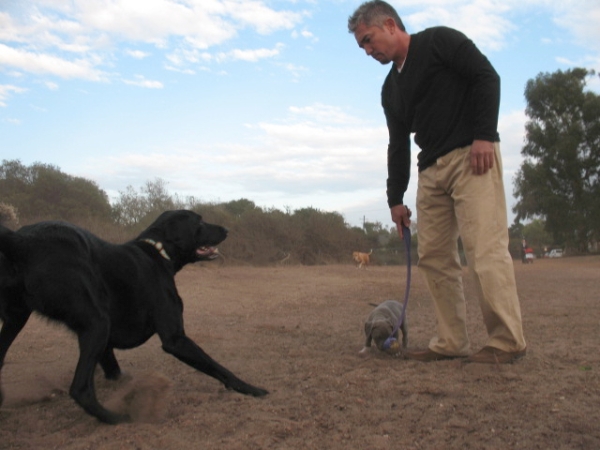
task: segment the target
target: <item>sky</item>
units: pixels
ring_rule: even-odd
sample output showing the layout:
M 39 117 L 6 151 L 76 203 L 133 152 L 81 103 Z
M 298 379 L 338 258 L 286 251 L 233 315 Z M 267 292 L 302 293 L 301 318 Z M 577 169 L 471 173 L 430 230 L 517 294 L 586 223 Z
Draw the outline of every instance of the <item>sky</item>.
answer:
M 55 166 L 67 174 L 93 180 L 114 202 L 130 185 L 138 191 L 149 181 L 164 179 L 169 193 L 213 204 L 246 198 L 261 207 L 290 211 L 308 207 L 341 213 L 348 224 L 359 227 L 365 220 L 392 227 L 385 195 L 387 130 L 380 102 L 381 85 L 390 68 L 365 55 L 347 29 L 347 20 L 361 1 L 341 0 L 0 0 L 0 160 L 20 160 L 25 166 L 38 162 Z M 438 24 L 455 28 L 469 36 L 493 64 L 503 81 L 499 125 L 510 223 L 514 218 L 513 178 L 520 165 L 526 120 L 524 92 L 526 82 L 539 74 L 579 67 L 600 71 L 600 0 L 406 0 L 393 2 L 410 34 Z M 415 211 L 417 146 L 413 146 L 413 168 L 405 203 Z M 600 78 L 594 77 L 587 88 L 600 93 Z

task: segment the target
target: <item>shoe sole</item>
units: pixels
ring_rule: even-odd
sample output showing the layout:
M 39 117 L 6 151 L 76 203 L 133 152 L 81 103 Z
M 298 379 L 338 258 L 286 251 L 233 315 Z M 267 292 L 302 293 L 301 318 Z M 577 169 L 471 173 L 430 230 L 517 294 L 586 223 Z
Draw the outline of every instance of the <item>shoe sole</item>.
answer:
M 511 364 L 521 359 L 526 356 L 526 352 L 522 352 L 524 353 L 511 355 L 510 358 L 504 361 L 501 359 L 506 358 L 502 356 L 500 357 L 493 355 L 494 359 L 485 360 L 481 360 L 471 359 L 471 357 L 466 358 L 463 362 L 466 363 L 494 364 Z
M 466 358 L 466 356 L 459 356 L 441 355 L 433 357 L 417 358 L 419 357 L 412 357 L 406 354 L 405 353 L 405 358 L 413 361 L 426 362 L 432 362 L 457 359 Z

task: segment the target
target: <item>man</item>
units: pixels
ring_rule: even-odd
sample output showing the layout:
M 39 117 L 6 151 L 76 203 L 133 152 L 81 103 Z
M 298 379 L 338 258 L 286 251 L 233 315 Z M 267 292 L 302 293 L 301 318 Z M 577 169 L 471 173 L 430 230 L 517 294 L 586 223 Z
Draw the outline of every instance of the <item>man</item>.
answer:
M 434 27 L 412 35 L 407 33 L 397 12 L 387 3 L 377 0 L 363 3 L 348 20 L 349 31 L 353 33 L 360 48 L 382 64 L 394 63 L 382 87 L 382 103 L 389 132 L 387 196 L 392 218 L 401 237 L 403 225 L 410 225 L 410 211 L 402 202 L 410 177 L 410 135 L 415 132 L 415 141 L 421 150 L 418 156 L 419 173 L 417 199 L 419 250 L 419 268 L 426 280 L 433 300 L 437 323 L 437 335 L 430 341 L 428 350 L 406 352 L 408 358 L 426 362 L 462 357 L 468 362 L 491 363 L 510 363 L 525 355 L 526 350 L 512 260 L 508 251 L 508 226 L 497 128 L 500 94 L 499 77 L 487 59 L 465 35 L 447 27 Z M 472 355 L 466 325 L 466 310 L 457 240 L 460 235 L 477 286 L 482 311 L 489 338 L 483 349 Z

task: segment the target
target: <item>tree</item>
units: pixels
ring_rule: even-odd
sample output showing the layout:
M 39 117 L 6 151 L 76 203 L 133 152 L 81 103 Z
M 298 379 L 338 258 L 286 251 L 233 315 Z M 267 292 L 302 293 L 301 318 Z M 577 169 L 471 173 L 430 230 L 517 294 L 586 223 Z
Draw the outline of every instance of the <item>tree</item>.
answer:
M 139 223 L 147 213 L 147 203 L 144 197 L 140 194 L 130 185 L 128 185 L 125 191 L 119 191 L 119 198 L 113 205 L 112 212 L 115 223 L 125 226 L 130 226 Z
M 586 251 L 590 242 L 600 239 L 600 204 L 598 200 L 600 193 L 600 96 L 586 89 L 586 80 L 596 73 L 580 68 L 570 70 L 539 74 L 535 79 L 528 81 L 525 91 L 527 103 L 526 113 L 529 117 L 526 127 L 526 142 L 521 152 L 525 159 L 515 177 L 514 194 L 518 200 L 513 210 L 517 214 L 516 221 L 529 218 L 545 218 L 546 228 L 553 236 L 555 241 L 580 251 Z
M 257 209 L 257 207 L 254 202 L 244 198 L 232 201 L 224 204 L 225 210 L 231 214 L 235 217 L 240 217 L 243 213 Z
M 126 191 L 119 191 L 119 199 L 112 205 L 112 213 L 114 221 L 120 225 L 139 227 L 144 227 L 148 225 L 161 213 L 167 210 L 180 209 L 188 205 L 179 199 L 177 195 L 174 197 L 168 192 L 165 181 L 157 177 L 154 181 L 147 181 L 145 186 L 141 187 L 139 194 L 131 185 L 127 186 Z
M 13 206 L 17 209 L 22 223 L 30 222 L 44 219 L 60 219 L 75 222 L 94 220 L 110 221 L 111 209 L 107 194 L 97 186 L 95 182 L 79 177 L 75 177 L 64 173 L 57 167 L 47 164 L 35 163 L 28 167 L 23 165 L 19 160 L 3 160 L 0 166 L 0 200 Z

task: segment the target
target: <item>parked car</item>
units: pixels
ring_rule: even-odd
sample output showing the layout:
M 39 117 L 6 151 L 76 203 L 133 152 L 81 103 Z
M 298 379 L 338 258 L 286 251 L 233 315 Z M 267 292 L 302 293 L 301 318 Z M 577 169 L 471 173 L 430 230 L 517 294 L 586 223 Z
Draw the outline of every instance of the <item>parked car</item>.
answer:
M 551 250 L 548 257 L 551 258 L 556 258 L 563 257 L 563 250 L 561 249 L 555 249 Z

